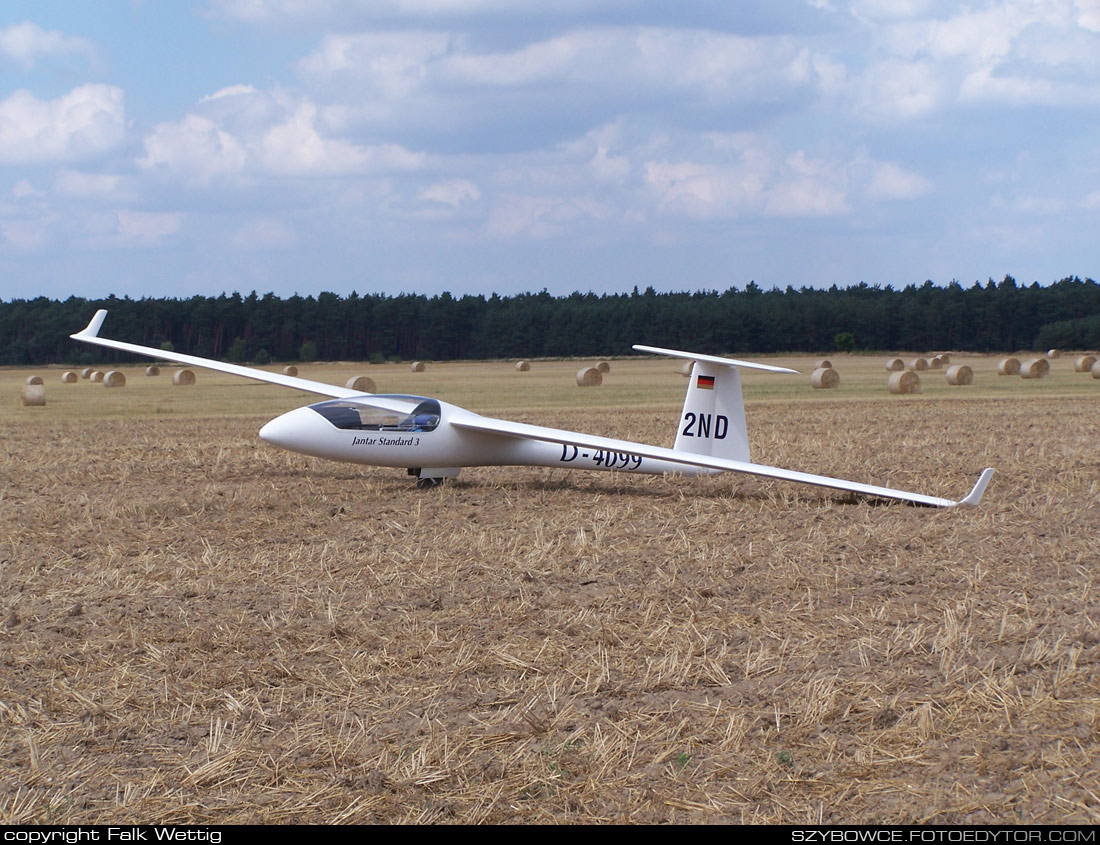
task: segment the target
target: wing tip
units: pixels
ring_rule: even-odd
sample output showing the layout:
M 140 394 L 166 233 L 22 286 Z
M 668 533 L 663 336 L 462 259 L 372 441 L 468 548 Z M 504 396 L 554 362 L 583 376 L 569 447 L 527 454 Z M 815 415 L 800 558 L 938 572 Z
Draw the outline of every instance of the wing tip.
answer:
M 100 309 L 95 312 L 88 325 L 84 329 L 77 333 L 70 335 L 71 339 L 79 339 L 97 337 L 101 327 L 108 313 L 106 309 Z
M 978 505 L 994 473 L 993 468 L 986 468 L 981 473 L 978 480 L 968 495 L 958 502 L 957 504 L 972 507 Z

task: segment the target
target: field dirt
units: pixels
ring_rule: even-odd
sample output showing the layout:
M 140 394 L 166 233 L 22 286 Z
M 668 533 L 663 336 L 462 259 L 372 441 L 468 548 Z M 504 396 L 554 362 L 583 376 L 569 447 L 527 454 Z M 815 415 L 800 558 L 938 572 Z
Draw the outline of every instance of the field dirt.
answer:
M 957 499 L 988 465 L 997 472 L 979 509 L 932 510 L 748 477 L 661 478 L 530 469 L 471 469 L 441 488 L 419 492 L 401 471 L 328 463 L 274 450 L 255 437 L 267 416 L 195 417 L 155 412 L 83 417 L 75 400 L 63 413 L 8 412 L 0 422 L 0 823 L 595 822 L 1100 823 L 1100 559 L 1099 396 L 889 397 L 754 401 L 747 410 L 755 460 Z M 680 401 L 650 407 L 503 411 L 511 418 L 670 446 Z

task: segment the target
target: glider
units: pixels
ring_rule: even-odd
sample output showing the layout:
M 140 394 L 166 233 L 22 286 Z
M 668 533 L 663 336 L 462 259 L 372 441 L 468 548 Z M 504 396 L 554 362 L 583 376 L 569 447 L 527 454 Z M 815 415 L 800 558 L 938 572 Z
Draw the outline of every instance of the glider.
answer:
M 485 417 L 434 398 L 397 394 L 369 394 L 316 381 L 99 337 L 107 311 L 100 309 L 84 330 L 70 336 L 75 340 L 145 356 L 210 369 L 321 395 L 328 399 L 283 414 L 260 428 L 259 437 L 275 446 L 316 457 L 368 465 L 403 468 L 418 478 L 417 487 L 426 488 L 458 475 L 462 467 L 516 465 L 633 472 L 651 474 L 675 473 L 689 475 L 737 472 L 937 507 L 978 504 L 994 471 L 986 468 L 968 495 L 959 501 L 753 463 L 750 458 L 739 370 L 797 373 L 787 368 L 637 344 L 635 350 L 695 361 L 673 449 Z

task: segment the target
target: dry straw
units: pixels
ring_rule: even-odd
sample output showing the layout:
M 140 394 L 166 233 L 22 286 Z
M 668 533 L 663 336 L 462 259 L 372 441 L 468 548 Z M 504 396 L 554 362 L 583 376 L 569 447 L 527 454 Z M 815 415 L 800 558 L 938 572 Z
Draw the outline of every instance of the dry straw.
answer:
M 196 377 L 193 371 L 188 369 L 182 369 L 174 372 L 172 381 L 173 385 L 191 385 L 195 384 Z
M 26 378 L 26 385 L 40 385 L 45 384 L 41 376 L 33 375 Z
M 600 372 L 604 374 L 609 373 L 610 369 L 610 364 L 606 361 L 602 361 L 597 364 L 597 368 Z
M 411 365 L 411 372 L 425 372 L 425 366 L 424 362 L 418 361 L 414 361 Z
M 298 368 L 293 365 L 289 365 L 283 368 L 283 373 L 288 376 L 298 376 Z
M 530 370 L 530 363 L 524 360 L 516 361 L 515 368 L 517 371 L 526 372 Z
M 893 373 L 889 378 L 888 383 L 888 389 L 891 394 L 913 394 L 920 393 L 920 379 L 916 372 L 908 370 Z
M 108 371 L 105 375 L 103 381 L 104 386 L 110 388 L 124 387 L 127 382 L 123 373 L 119 371 Z
M 1046 358 L 1033 358 L 1023 363 L 1020 368 L 1019 375 L 1025 379 L 1037 379 L 1045 377 L 1049 372 L 1050 367 L 1049 362 Z
M 840 377 L 837 371 L 830 367 L 820 367 L 815 369 L 811 376 L 811 384 L 814 389 L 832 389 L 838 387 L 840 381 Z
M 905 362 L 900 358 L 895 357 L 887 361 L 885 366 L 888 372 L 899 372 L 905 369 Z
M 916 357 L 910 363 L 910 369 L 917 372 L 921 371 L 925 371 L 929 369 L 929 364 L 926 358 L 920 357 Z
M 73 383 L 78 382 L 79 378 L 77 373 L 73 371 L 65 371 L 60 378 L 63 383 Z
M 1020 372 L 1021 362 L 1016 357 L 1006 357 L 999 362 L 998 367 L 998 375 L 1018 375 Z
M 964 386 L 973 384 L 973 371 L 968 365 L 954 365 L 949 367 L 946 372 L 947 381 L 949 385 L 959 385 Z
M 104 375 L 102 371 L 97 370 L 93 370 L 89 377 L 92 382 L 102 382 Z
M 151 377 L 155 376 L 159 376 L 160 372 L 160 367 L 154 364 L 146 367 L 145 371 L 145 375 Z
M 1078 357 L 1075 362 L 1075 372 L 1086 373 L 1091 372 L 1093 366 L 1098 359 L 1092 355 L 1084 355 Z
M 376 384 L 373 379 L 366 376 L 353 376 L 346 381 L 346 388 L 365 393 L 376 393 L 377 389 Z
M 587 367 L 578 371 L 576 378 L 577 386 L 585 387 L 600 386 L 602 383 L 602 374 L 596 367 Z
M 43 385 L 32 385 L 28 384 L 21 387 L 20 396 L 22 406 L 45 406 L 46 402 L 45 397 L 45 389 Z

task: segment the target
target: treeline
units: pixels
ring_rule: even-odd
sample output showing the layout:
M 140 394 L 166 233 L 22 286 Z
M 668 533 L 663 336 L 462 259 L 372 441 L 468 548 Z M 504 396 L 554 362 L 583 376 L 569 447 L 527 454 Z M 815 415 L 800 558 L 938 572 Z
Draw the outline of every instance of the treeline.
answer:
M 121 340 L 213 358 L 253 362 L 314 360 L 461 359 L 556 356 L 605 356 L 629 353 L 633 342 L 723 353 L 822 352 L 836 349 L 1005 351 L 1054 347 L 1093 348 L 1100 346 L 1100 284 L 1073 276 L 1045 286 L 1020 286 L 1008 275 L 1000 283 L 936 286 L 931 281 L 898 289 L 862 283 L 848 288 L 763 290 L 751 282 L 745 289 L 668 293 L 650 289 L 623 294 L 551 296 L 547 291 L 509 296 L 338 295 L 333 293 L 282 299 L 273 294 L 240 296 L 88 300 L 74 296 L 64 301 L 39 298 L 0 303 L 0 364 L 94 363 L 132 357 L 72 342 L 68 336 L 84 326 L 98 307 L 110 310 L 104 334 Z

